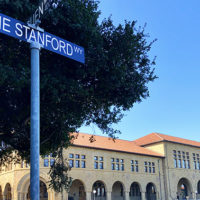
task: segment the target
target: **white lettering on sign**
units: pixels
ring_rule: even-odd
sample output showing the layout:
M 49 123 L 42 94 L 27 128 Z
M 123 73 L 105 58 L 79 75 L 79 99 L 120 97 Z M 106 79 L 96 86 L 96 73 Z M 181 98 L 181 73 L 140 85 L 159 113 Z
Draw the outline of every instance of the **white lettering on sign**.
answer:
M 10 24 L 11 20 L 5 17 L 1 17 L 0 15 L 0 30 L 5 31 L 5 32 L 10 33 L 11 32 L 10 29 Z
M 60 47 L 59 52 L 60 50 L 61 54 L 63 49 L 63 53 L 66 54 L 65 47 L 65 41 L 64 43 L 61 39 L 60 41 Z
M 67 43 L 67 54 L 71 56 L 72 56 L 73 52 L 73 50 L 72 45 L 71 45 Z
M 46 34 L 46 46 L 48 46 L 48 43 L 51 43 L 51 40 L 48 40 L 52 37 L 50 35 Z
M 44 34 L 40 32 L 38 32 L 38 34 L 37 41 L 44 46 Z
M 53 47 L 54 50 L 58 50 L 59 49 L 59 43 L 58 41 L 57 38 L 54 38 L 51 40 L 51 45 Z M 53 46 L 56 45 L 56 46 Z M 55 44 L 55 43 L 57 43 Z M 55 41 L 55 42 L 54 41 Z
M 23 41 L 30 42 L 28 43 L 35 42 L 41 44 L 43 48 L 54 52 L 59 54 L 70 58 L 80 62 L 84 63 L 84 49 L 81 47 L 77 45 L 60 38 L 56 36 L 46 32 L 41 32 L 43 31 L 39 29 L 35 29 L 34 26 L 28 26 L 27 24 L 6 16 L 0 13 L 0 32 Z
M 79 53 L 82 54 L 82 51 L 79 47 L 75 46 L 74 47 L 74 51 L 79 54 Z
M 16 23 L 16 29 L 18 30 L 15 30 L 15 34 L 19 37 L 21 37 L 23 34 L 22 30 L 20 29 L 22 29 L 22 25 L 20 23 Z
M 2 27 L 3 31 L 5 31 L 9 33 L 10 33 L 10 29 L 9 31 L 10 26 L 9 22 L 12 20 L 9 19 L 4 17 L 2 21 Z
M 29 38 L 28 40 L 32 41 L 37 42 L 35 32 L 33 28 L 30 33 Z
M 25 28 L 25 38 L 27 41 L 28 37 L 28 30 L 30 30 L 30 27 L 29 27 L 25 25 L 23 25 L 23 28 Z
M 66 42 L 61 39 L 59 39 L 47 33 L 45 34 L 29 27 L 25 25 L 21 25 L 20 23 L 16 23 L 15 28 L 16 28 L 15 33 L 18 37 L 25 37 L 26 40 L 40 43 L 41 45 L 52 48 L 54 51 L 58 51 L 69 56 L 72 56 L 74 52 L 79 53 L 77 54 L 82 54 L 82 50 L 78 47 L 75 46 L 74 49 L 71 44 Z M 7 26 L 9 25 L 8 23 Z

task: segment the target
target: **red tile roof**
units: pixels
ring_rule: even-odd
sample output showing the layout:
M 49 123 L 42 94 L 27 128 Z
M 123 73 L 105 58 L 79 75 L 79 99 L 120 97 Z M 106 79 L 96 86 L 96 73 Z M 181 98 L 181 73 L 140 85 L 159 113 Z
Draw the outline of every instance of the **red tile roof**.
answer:
M 115 141 L 111 138 L 102 136 L 93 135 L 82 133 L 74 133 L 74 138 L 72 141 L 72 145 L 84 147 L 100 149 L 108 150 L 112 151 L 125 152 L 129 153 L 146 155 L 151 156 L 160 157 L 164 157 L 160 154 L 155 152 L 136 145 L 133 141 L 129 141 L 117 139 Z
M 182 144 L 191 146 L 200 147 L 200 142 L 190 140 L 177 137 L 167 135 L 158 133 L 152 133 L 143 137 L 133 141 L 136 145 L 141 146 L 145 146 L 147 145 L 156 143 L 164 141 L 172 142 Z

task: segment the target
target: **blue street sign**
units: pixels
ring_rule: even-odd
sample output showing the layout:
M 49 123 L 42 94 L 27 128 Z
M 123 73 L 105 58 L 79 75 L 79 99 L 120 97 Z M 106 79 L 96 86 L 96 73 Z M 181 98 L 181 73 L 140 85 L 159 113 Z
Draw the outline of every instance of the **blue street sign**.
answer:
M 56 53 L 72 59 L 85 64 L 84 48 L 72 43 L 65 40 L 61 38 L 44 31 L 44 32 L 37 30 L 18 20 L 12 18 L 0 13 L 0 33 L 2 33 L 18 39 L 27 42 L 31 43 L 34 42 L 39 43 L 43 48 Z

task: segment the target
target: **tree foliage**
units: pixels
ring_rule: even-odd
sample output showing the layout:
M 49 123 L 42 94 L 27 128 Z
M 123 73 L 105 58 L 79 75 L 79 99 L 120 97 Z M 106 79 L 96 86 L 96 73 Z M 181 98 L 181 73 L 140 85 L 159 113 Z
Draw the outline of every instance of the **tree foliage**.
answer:
M 40 54 L 41 62 L 41 89 L 40 93 L 41 97 L 41 119 L 40 140 L 41 156 L 56 151 L 60 148 L 68 147 L 70 138 L 68 133 L 77 131 L 84 124 L 88 125 L 92 123 L 96 124 L 101 130 L 110 136 L 114 136 L 117 131 L 111 128 L 111 124 L 119 122 L 123 116 L 123 112 L 133 107 L 134 103 L 141 101 L 149 96 L 147 84 L 155 79 L 154 70 L 154 60 L 149 59 L 149 53 L 152 43 L 147 43 L 147 36 L 144 32 L 144 29 L 137 29 L 135 21 L 131 22 L 126 22 L 115 27 L 111 19 L 105 19 L 100 23 L 98 20 L 100 13 L 98 9 L 98 2 L 94 0 L 54 0 L 54 4 L 44 18 L 40 26 L 46 31 L 84 47 L 86 56 L 86 62 L 84 65 L 51 52 L 42 49 Z M 20 156 L 29 161 L 30 149 L 30 51 L 28 44 L 1 34 L 0 41 L 0 139 L 6 142 L 12 148 L 18 151 Z M 7 15 L 25 22 L 37 7 L 39 2 L 38 0 L 0 0 L 0 12 Z M 7 157 L 6 150 L 0 153 L 0 157 Z

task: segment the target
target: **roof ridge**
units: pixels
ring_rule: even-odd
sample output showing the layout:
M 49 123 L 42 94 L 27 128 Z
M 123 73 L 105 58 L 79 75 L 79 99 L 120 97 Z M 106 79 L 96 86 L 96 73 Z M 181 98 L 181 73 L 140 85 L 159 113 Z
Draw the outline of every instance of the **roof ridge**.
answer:
M 112 137 L 100 135 L 92 134 L 80 132 L 73 132 L 76 134 L 80 134 L 78 133 L 83 134 L 84 134 L 88 135 L 101 137 L 109 139 L 114 139 Z M 115 138 L 115 140 L 119 140 L 133 143 L 134 141 L 135 140 L 131 141 L 133 140 L 128 140 L 117 138 Z
M 161 137 L 163 136 L 161 135 L 169 137 L 177 138 L 190 141 L 200 143 L 200 141 L 193 140 L 191 139 L 183 138 L 179 136 L 175 136 L 161 133 L 156 133 L 161 136 L 159 137 Z M 165 140 L 167 139 L 162 138 Z
M 163 157 L 163 155 L 159 153 L 153 151 L 137 145 L 136 146 L 135 142 L 126 140 L 118 139 L 117 138 L 114 142 L 111 138 L 105 136 L 93 135 L 94 137 L 94 141 L 90 142 L 92 141 L 89 140 L 92 135 L 90 134 L 80 133 L 74 132 L 74 139 L 72 145 L 85 147 L 92 148 L 102 149 L 112 151 L 117 151 L 131 153 L 136 154 L 140 154 L 150 156 Z
M 155 132 L 154 134 L 156 134 L 160 139 L 165 140 L 163 137 L 161 137 L 160 133 Z
M 143 137 L 136 140 L 135 139 L 136 143 L 140 146 L 143 146 L 160 142 L 173 142 L 186 145 L 195 146 L 199 148 L 200 146 L 200 142 L 195 140 L 188 139 L 176 136 L 167 135 L 162 133 L 152 132 L 154 133 L 151 133 Z

